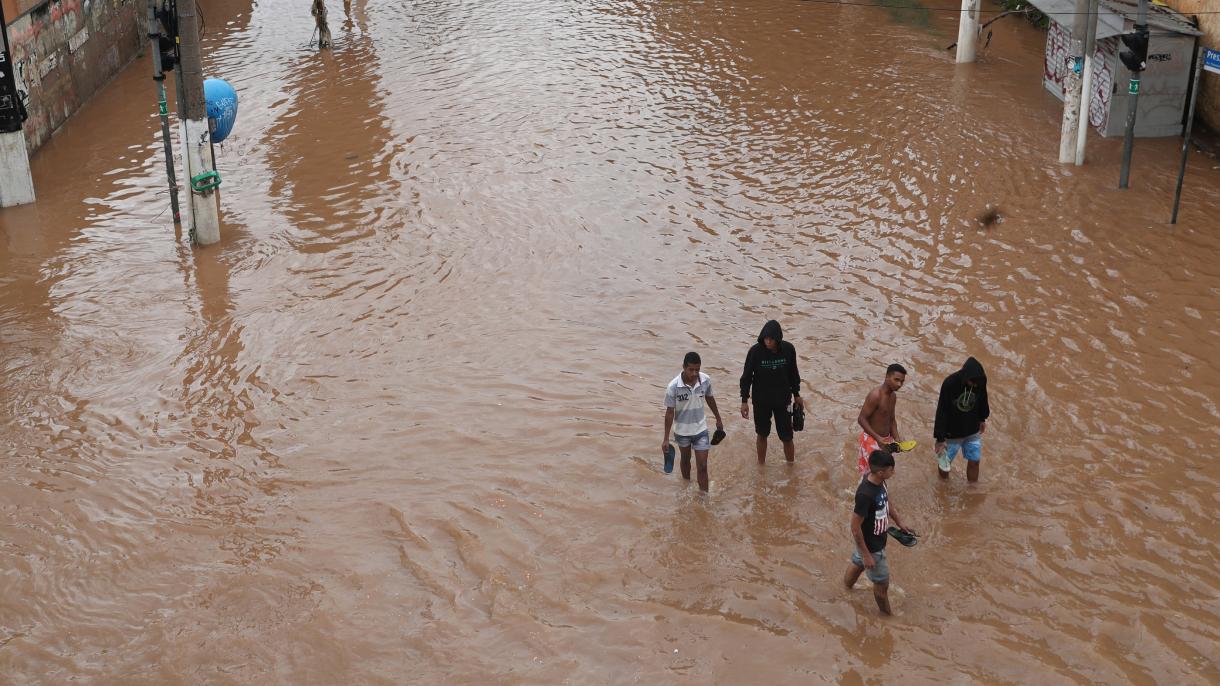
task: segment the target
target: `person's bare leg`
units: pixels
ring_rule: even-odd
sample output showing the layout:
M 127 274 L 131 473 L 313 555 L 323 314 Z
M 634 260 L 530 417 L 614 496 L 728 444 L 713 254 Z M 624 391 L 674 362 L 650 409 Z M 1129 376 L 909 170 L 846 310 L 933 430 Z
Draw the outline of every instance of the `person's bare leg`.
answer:
M 888 597 L 888 582 L 884 583 L 874 583 L 873 588 L 874 597 L 881 612 L 885 615 L 890 615 L 892 614 Z
M 851 563 L 844 576 L 844 583 L 847 589 L 852 589 L 859 578 L 864 571 L 864 568 Z
M 946 480 L 950 477 L 950 472 L 940 470 L 939 465 L 937 465 L 936 470 L 939 476 L 942 480 Z
M 980 463 L 973 461 L 966 461 L 967 469 L 966 469 L 968 481 L 971 482 L 978 482 Z
M 698 484 L 700 489 L 705 492 L 709 490 L 708 459 L 709 451 L 695 451 Z
M 795 456 L 795 448 L 794 441 L 790 440 L 782 443 L 785 456 L 785 460 L 790 463 L 794 462 Z
M 763 464 L 765 463 L 767 448 L 767 437 L 759 435 L 756 438 L 757 459 L 759 464 Z
M 690 480 L 691 472 L 691 447 L 689 446 L 679 448 L 681 454 L 680 465 L 681 473 L 684 479 Z

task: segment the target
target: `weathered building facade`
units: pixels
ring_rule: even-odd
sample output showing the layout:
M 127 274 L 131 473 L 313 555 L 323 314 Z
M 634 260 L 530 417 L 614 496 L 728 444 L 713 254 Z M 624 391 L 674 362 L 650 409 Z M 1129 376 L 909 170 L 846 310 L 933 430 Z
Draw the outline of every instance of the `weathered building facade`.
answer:
M 77 110 L 142 50 L 146 41 L 146 4 L 138 0 L 2 0 L 18 91 L 28 113 L 24 130 L 30 151 L 39 147 Z
M 1220 50 L 1220 0 L 1169 0 L 1167 4 L 1187 16 L 1196 15 L 1199 22 L 1199 29 L 1203 35 L 1200 40 L 1207 47 Z M 1220 131 L 1220 75 L 1205 73 L 1200 80 L 1201 85 L 1197 107 L 1197 115 L 1214 130 Z

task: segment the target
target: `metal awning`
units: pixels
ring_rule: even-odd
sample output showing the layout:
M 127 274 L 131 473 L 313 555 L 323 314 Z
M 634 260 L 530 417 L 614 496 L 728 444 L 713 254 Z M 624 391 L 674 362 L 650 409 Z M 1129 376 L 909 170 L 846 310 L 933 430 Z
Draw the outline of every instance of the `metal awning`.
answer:
M 1134 23 L 1138 13 L 1138 5 L 1136 0 L 1100 0 L 1096 38 L 1100 40 L 1127 32 L 1129 23 Z M 1148 23 L 1151 30 L 1185 35 L 1200 36 L 1201 32 L 1192 26 L 1186 16 L 1166 6 L 1150 2 Z M 1028 0 L 1030 4 L 1054 21 L 1070 29 L 1073 23 L 1076 8 L 1074 0 Z

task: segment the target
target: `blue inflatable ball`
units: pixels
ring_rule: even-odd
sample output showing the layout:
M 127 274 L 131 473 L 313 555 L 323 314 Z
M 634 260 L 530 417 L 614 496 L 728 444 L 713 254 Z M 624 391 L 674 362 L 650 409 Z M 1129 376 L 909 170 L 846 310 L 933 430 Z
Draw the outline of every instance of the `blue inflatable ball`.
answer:
M 237 113 L 238 103 L 237 95 L 233 87 L 227 82 L 221 79 L 209 78 L 204 81 L 204 89 L 207 117 L 214 121 L 211 139 L 213 143 L 220 143 L 229 135 L 234 125 Z

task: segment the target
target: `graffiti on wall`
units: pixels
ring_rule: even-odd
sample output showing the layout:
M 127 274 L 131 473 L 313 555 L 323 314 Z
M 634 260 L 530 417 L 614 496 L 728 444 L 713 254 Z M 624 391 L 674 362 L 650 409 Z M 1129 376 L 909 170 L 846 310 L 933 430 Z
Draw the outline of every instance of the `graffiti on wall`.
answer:
M 1110 108 L 1113 91 L 1113 73 L 1112 66 L 1115 56 L 1117 39 L 1110 38 L 1097 41 L 1093 58 L 1093 79 L 1089 96 L 1089 123 L 1103 132 L 1108 125 Z M 1059 97 L 1063 98 L 1063 85 L 1070 66 L 1070 33 L 1053 21 L 1048 29 L 1044 60 L 1044 80 L 1048 88 Z
M 1044 67 L 1044 79 L 1048 85 L 1054 84 L 1053 92 L 1062 97 L 1064 81 L 1068 70 L 1070 39 L 1068 32 L 1056 23 L 1052 22 L 1049 27 L 1045 46 Z
M 1 0 L 5 8 L 16 89 L 29 114 L 24 127 L 29 148 L 36 149 L 94 93 L 138 53 L 145 41 L 143 6 L 132 0 Z M 16 14 L 7 14 L 9 9 L 16 9 Z
M 1093 58 L 1093 79 L 1089 110 L 1089 123 L 1103 133 L 1108 127 L 1112 98 L 1114 91 L 1114 76 L 1112 66 L 1116 53 L 1117 38 L 1111 38 L 1097 41 Z
M 27 135 L 32 147 L 36 146 L 64 121 L 83 99 L 77 93 L 72 79 L 64 78 L 73 67 L 72 55 L 84 49 L 90 40 L 89 21 L 93 3 L 88 0 L 57 0 L 35 2 L 16 0 L 17 4 L 28 11 L 11 22 L 8 28 L 18 93 L 29 115 L 26 126 Z

